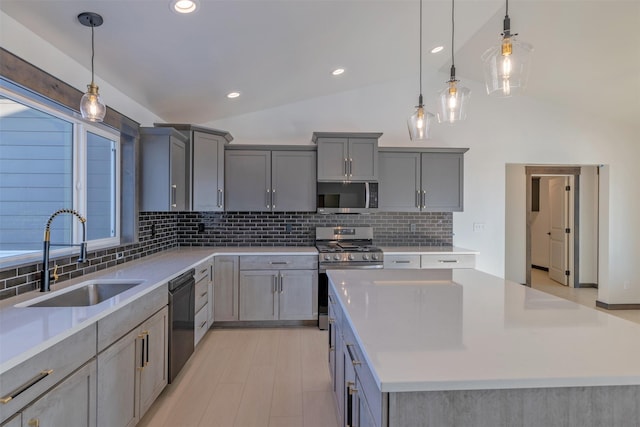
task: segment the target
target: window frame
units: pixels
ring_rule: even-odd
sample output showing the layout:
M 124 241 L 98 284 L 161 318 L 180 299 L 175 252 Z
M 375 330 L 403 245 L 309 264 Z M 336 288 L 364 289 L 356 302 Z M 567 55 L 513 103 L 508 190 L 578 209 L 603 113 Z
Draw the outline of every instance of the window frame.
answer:
M 0 84 L 0 95 L 19 103 L 70 123 L 73 127 L 72 156 L 72 183 L 73 187 L 72 208 L 84 215 L 87 210 L 87 136 L 89 132 L 113 141 L 114 153 L 114 170 L 115 178 L 112 182 L 114 213 L 112 220 L 114 228 L 114 236 L 100 239 L 88 240 L 88 250 L 93 251 L 121 245 L 121 195 L 122 191 L 121 174 L 122 153 L 121 140 L 121 134 L 118 130 L 105 125 L 85 121 L 75 112 L 56 103 L 51 102 L 39 95 L 18 87 L 14 90 L 4 84 Z M 42 257 L 42 250 L 12 256 L 0 257 L 0 268 L 36 261 Z M 77 253 L 77 247 L 52 247 L 50 254 L 52 259 L 63 256 Z M 82 224 L 78 221 L 73 221 L 72 234 L 72 244 L 79 244 L 82 240 Z M 43 232 L 46 223 L 42 223 Z

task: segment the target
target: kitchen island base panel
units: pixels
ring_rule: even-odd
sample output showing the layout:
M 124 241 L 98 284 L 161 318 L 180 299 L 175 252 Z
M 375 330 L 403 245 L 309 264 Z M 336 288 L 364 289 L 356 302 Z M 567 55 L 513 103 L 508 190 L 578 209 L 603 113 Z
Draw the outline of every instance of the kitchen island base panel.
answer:
M 514 389 L 412 392 L 389 393 L 389 427 L 465 427 L 469 426 L 482 427 L 510 426 L 533 427 L 578 426 L 582 427 L 615 426 L 623 427 L 640 426 L 640 386 L 616 386 Z

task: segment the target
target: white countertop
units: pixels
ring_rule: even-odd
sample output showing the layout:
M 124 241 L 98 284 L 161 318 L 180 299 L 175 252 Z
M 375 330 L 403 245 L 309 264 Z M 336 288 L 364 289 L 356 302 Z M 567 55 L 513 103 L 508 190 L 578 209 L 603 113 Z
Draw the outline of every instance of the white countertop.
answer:
M 166 251 L 73 279 L 52 285 L 52 293 L 92 279 L 140 280 L 144 283 L 96 305 L 85 307 L 15 307 L 15 305 L 33 299 L 41 299 L 51 295 L 34 291 L 0 301 L 0 373 L 4 372 L 67 337 L 164 284 L 171 279 L 215 255 L 308 255 L 318 254 L 314 247 L 188 247 Z
M 478 251 L 452 246 L 383 246 L 381 248 L 384 254 L 395 255 L 399 255 L 430 254 L 435 253 L 440 254 L 444 253 L 451 254 L 479 254 L 479 251 Z
M 640 384 L 640 325 L 473 269 L 448 270 L 332 270 L 327 273 L 343 308 L 382 392 L 558 387 Z

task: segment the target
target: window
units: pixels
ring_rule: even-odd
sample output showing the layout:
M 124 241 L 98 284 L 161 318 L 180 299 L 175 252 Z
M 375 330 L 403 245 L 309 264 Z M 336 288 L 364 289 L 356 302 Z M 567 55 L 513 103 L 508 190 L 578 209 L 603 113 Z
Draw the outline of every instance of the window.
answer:
M 86 217 L 87 238 L 90 250 L 119 244 L 119 134 L 104 127 L 85 123 L 73 116 L 12 92 L 0 88 L 0 263 L 5 264 L 39 257 L 41 253 L 44 227 L 49 217 L 58 209 L 74 209 Z M 82 226 L 71 215 L 59 215 L 51 224 L 52 255 L 66 251 L 57 248 L 56 244 L 79 243 L 82 239 Z

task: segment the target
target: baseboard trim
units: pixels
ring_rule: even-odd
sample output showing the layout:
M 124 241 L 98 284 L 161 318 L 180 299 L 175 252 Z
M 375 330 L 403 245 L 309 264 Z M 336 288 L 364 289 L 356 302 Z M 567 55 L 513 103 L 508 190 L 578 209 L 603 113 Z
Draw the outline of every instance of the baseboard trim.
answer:
M 535 265 L 532 264 L 531 267 L 533 269 L 544 271 L 549 271 L 549 268 L 541 266 Z
M 214 321 L 211 329 L 234 328 L 262 328 L 285 327 L 308 327 L 312 326 L 318 328 L 318 320 L 277 320 L 275 321 Z
M 598 288 L 598 284 L 596 283 L 580 283 L 579 286 L 579 288 Z
M 606 309 L 611 310 L 636 310 L 640 309 L 640 304 L 636 303 L 637 304 L 610 304 L 602 302 L 598 300 L 596 300 L 596 305 L 597 307 Z

